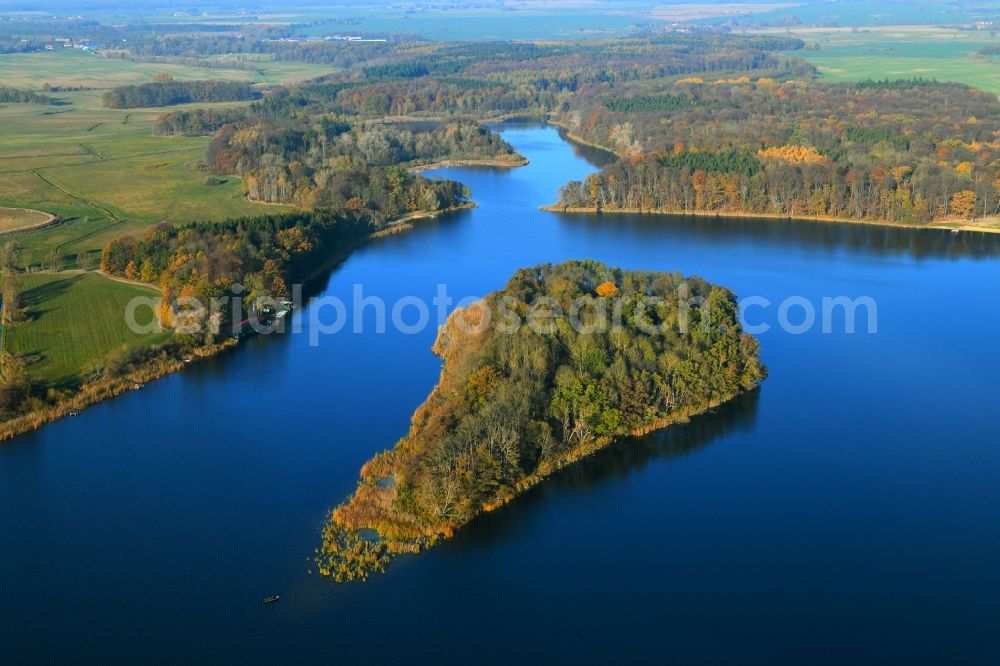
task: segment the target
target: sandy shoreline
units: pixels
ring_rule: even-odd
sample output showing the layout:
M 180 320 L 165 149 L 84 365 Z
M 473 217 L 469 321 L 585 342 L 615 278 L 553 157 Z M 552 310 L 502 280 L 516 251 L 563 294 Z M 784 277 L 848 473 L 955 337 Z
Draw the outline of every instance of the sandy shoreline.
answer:
M 457 167 L 478 167 L 501 168 L 515 168 L 528 165 L 530 162 L 527 158 L 521 157 L 520 160 L 511 161 L 476 159 L 465 159 L 445 160 L 406 168 L 411 173 L 417 173 L 444 168 Z
M 559 204 L 551 204 L 538 208 L 543 211 L 561 213 L 616 214 L 630 214 L 637 215 L 748 219 L 759 218 L 793 221 L 809 221 L 833 223 L 866 225 L 908 229 L 932 229 L 952 231 L 992 233 L 1000 233 L 1000 227 L 992 227 L 980 226 L 963 221 L 940 221 L 924 225 L 909 224 L 897 222 L 866 219 L 860 219 L 829 216 L 792 215 L 767 213 L 720 211 L 694 211 L 655 209 L 651 210 L 627 208 L 621 209 L 599 209 L 595 207 L 566 207 Z

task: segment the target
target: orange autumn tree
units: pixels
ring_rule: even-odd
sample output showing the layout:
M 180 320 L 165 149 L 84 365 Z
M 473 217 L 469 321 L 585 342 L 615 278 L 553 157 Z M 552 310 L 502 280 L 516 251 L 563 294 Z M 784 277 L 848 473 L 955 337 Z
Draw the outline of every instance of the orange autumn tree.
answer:
M 595 291 L 598 296 L 604 298 L 614 296 L 618 291 L 618 289 L 614 282 L 610 281 L 605 281 L 596 287 Z
M 971 190 L 963 190 L 952 195 L 950 202 L 950 210 L 956 216 L 963 219 L 973 219 L 975 216 L 975 209 L 977 201 L 977 196 L 975 192 Z

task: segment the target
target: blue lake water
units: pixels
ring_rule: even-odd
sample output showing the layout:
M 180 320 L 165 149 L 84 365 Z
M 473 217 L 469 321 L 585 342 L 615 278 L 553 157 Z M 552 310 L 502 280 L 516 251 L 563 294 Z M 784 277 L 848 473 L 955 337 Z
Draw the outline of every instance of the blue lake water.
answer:
M 325 512 L 352 492 L 361 464 L 405 434 L 411 414 L 437 381 L 441 363 L 430 351 L 436 332 L 375 334 L 372 312 L 361 335 L 343 331 L 311 347 L 307 333 L 253 338 L 244 347 L 0 446 L 0 640 L 2 660 L 295 662 L 455 662 L 648 660 L 836 663 L 883 660 L 989 662 L 997 657 L 1000 620 L 1000 427 L 996 400 L 1000 365 L 1000 239 L 983 235 L 799 222 L 552 214 L 536 208 L 555 199 L 558 186 L 593 171 L 600 157 L 569 145 L 552 127 L 506 126 L 503 133 L 532 163 L 518 170 L 450 169 L 446 175 L 469 184 L 480 208 L 420 224 L 412 231 L 363 246 L 313 290 L 349 301 L 356 284 L 391 304 L 408 295 L 430 300 L 442 283 L 456 299 L 500 289 L 516 267 L 588 257 L 630 269 L 682 270 L 774 304 L 747 312 L 748 321 L 773 325 L 759 337 L 770 375 L 760 390 L 692 423 L 615 447 L 569 469 L 430 552 L 396 559 L 387 573 L 364 584 L 338 585 L 309 573 Z M 833 296 L 871 297 L 877 305 L 877 333 L 844 334 L 842 318 L 797 336 L 778 329 L 778 305 L 795 296 L 815 305 Z M 308 330 L 316 305 L 295 312 Z M 270 593 L 283 596 L 277 605 L 261 603 Z

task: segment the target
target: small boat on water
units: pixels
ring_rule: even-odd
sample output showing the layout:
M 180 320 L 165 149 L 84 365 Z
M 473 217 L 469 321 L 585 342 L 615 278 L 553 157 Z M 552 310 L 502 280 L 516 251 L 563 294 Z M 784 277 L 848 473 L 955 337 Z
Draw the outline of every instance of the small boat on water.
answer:
M 280 595 L 273 595 L 265 598 L 264 601 L 265 604 L 271 604 L 276 602 L 280 600 Z

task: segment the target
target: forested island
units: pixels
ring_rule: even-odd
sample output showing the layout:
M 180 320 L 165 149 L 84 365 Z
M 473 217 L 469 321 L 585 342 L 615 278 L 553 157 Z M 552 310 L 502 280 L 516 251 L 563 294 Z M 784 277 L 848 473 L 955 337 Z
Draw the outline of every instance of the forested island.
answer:
M 440 382 L 413 415 L 410 431 L 393 449 L 379 454 L 362 468 L 360 484 L 351 498 L 331 513 L 317 561 L 320 573 L 340 581 L 362 579 L 384 568 L 392 555 L 420 550 L 446 538 L 481 513 L 495 510 L 557 470 L 627 436 L 642 434 L 683 421 L 757 387 L 765 376 L 756 339 L 741 332 L 733 293 L 699 279 L 672 274 L 622 270 L 591 261 L 572 261 L 557 265 L 542 265 L 518 270 L 503 289 L 488 295 L 480 305 L 455 311 L 439 334 L 434 350 L 444 361 Z

